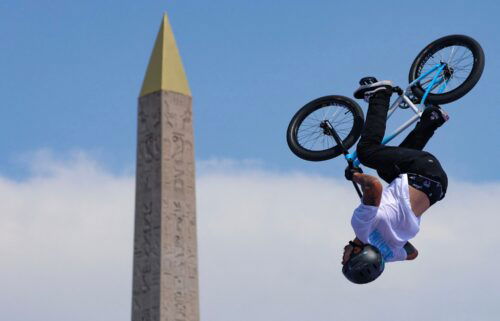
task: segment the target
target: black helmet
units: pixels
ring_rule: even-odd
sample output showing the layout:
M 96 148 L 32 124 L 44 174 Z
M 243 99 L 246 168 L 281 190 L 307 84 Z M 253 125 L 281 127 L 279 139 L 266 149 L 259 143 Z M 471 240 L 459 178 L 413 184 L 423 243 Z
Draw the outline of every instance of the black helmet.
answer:
M 352 251 L 348 261 L 343 266 L 342 271 L 345 277 L 352 282 L 358 284 L 364 284 L 373 281 L 381 275 L 384 270 L 385 263 L 380 251 L 375 247 L 369 244 L 358 245 L 353 242 L 348 243 L 355 247 L 361 247 L 361 251 L 355 255 Z

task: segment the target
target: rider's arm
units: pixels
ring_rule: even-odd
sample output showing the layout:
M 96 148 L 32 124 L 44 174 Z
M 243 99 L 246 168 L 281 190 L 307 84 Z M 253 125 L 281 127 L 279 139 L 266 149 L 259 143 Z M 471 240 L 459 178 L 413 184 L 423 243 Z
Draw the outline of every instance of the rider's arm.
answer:
M 362 200 L 363 204 L 377 207 L 380 205 L 383 187 L 379 180 L 376 177 L 361 173 L 354 173 L 352 179 L 356 183 L 360 184 L 363 192 L 363 196 Z
M 406 260 L 414 260 L 418 255 L 418 250 L 409 242 L 407 242 L 404 246 L 405 251 L 407 252 L 407 256 Z

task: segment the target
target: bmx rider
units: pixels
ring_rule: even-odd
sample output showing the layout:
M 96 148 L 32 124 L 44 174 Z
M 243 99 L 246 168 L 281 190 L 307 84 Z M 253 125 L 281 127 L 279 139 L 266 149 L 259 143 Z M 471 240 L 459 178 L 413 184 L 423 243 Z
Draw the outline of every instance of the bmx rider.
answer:
M 354 211 L 351 222 L 356 237 L 345 246 L 342 261 L 344 275 L 352 282 L 361 284 L 373 281 L 383 272 L 385 262 L 412 260 L 417 257 L 419 251 L 408 241 L 418 234 L 421 216 L 427 209 L 445 196 L 448 181 L 447 176 L 436 157 L 422 150 L 438 128 L 448 120 L 448 115 L 437 106 L 428 106 L 422 114 L 420 120 L 399 146 L 385 146 L 381 144 L 385 131 L 390 99 L 393 92 L 392 81 L 378 81 L 372 77 L 366 77 L 360 80 L 360 87 L 354 92 L 354 97 L 359 99 L 364 98 L 369 104 L 365 125 L 357 149 L 358 158 L 363 165 L 377 170 L 378 175 L 390 185 L 383 187 L 378 178 L 365 174 L 358 168 L 346 168 L 346 178 L 360 184 L 363 192 L 362 202 Z

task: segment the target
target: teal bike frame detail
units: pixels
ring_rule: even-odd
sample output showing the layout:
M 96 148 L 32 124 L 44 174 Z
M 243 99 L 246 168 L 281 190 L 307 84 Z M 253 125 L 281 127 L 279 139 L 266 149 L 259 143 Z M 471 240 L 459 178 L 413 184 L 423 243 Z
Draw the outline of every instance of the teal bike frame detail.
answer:
M 399 106 L 404 103 L 408 105 L 411 110 L 416 114 L 398 128 L 391 134 L 384 137 L 381 143 L 384 145 L 391 141 L 420 118 L 422 113 L 425 108 L 425 102 L 430 92 L 438 87 L 438 93 L 442 93 L 445 89 L 447 84 L 447 79 L 441 74 L 446 65 L 447 64 L 442 63 L 436 65 L 409 84 L 407 88 L 399 94 L 399 97 L 392 104 L 389 109 L 387 118 L 389 119 Z M 420 103 L 416 106 L 406 94 L 411 92 L 411 88 L 434 71 L 437 71 L 423 95 Z M 357 153 L 353 152 L 345 155 L 345 157 L 348 162 L 352 162 L 355 167 L 359 167 L 360 163 L 357 157 Z

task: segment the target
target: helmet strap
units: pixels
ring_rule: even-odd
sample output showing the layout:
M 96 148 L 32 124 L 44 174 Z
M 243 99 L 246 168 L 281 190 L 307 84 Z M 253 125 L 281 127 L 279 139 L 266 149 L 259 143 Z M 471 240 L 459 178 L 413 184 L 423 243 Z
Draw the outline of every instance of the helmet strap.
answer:
M 361 245 L 356 243 L 352 241 L 349 241 L 349 244 L 354 247 L 357 247 L 364 248 L 365 244 L 361 244 Z

